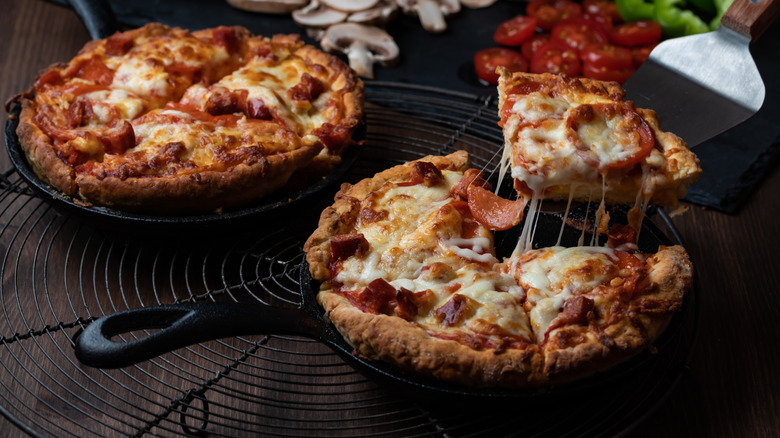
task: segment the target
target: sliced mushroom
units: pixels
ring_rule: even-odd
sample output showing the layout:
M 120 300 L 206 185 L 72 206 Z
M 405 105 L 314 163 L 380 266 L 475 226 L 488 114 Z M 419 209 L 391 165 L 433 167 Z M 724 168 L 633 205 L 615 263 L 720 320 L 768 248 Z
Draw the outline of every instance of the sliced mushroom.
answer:
M 396 0 L 398 4 L 406 14 L 412 15 L 417 14 L 424 29 L 432 33 L 441 33 L 447 29 L 445 17 L 456 13 L 460 11 L 460 4 L 459 0 Z
M 488 7 L 497 2 L 497 0 L 460 0 L 461 4 L 466 7 L 475 9 L 480 8 Z
M 333 9 L 321 3 L 317 0 L 312 0 L 308 5 L 303 8 L 296 10 L 292 12 L 292 18 L 298 25 L 309 28 L 325 28 L 334 24 L 342 22 L 346 20 L 349 14 L 345 12 Z
M 375 6 L 369 9 L 350 14 L 346 21 L 352 22 L 382 26 L 386 24 L 396 17 L 398 13 L 398 5 L 392 0 L 380 0 Z
M 326 31 L 321 41 L 322 48 L 329 52 L 344 53 L 348 58 L 350 67 L 359 75 L 366 78 L 373 78 L 373 64 L 378 63 L 385 66 L 393 66 L 399 59 L 399 48 L 391 36 L 385 31 L 379 27 L 346 22 L 330 26 Z
M 279 14 L 286 14 L 303 7 L 307 4 L 309 0 L 226 0 L 230 5 L 236 8 L 248 11 L 255 12 Z
M 331 8 L 350 13 L 362 11 L 375 7 L 379 2 L 379 0 L 320 0 L 322 3 Z

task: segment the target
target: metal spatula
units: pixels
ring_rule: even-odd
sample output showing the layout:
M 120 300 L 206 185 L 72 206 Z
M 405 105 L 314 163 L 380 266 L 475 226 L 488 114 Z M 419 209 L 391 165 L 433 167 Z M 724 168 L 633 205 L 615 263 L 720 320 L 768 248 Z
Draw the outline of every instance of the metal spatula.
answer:
M 749 43 L 759 37 L 780 12 L 780 0 L 735 0 L 723 16 L 721 28 L 713 32 L 668 40 L 658 45 L 651 53 L 650 57 L 624 85 L 629 99 L 634 101 L 637 107 L 652 109 L 658 113 L 663 130 L 672 132 L 683 138 L 691 148 L 741 123 L 756 113 L 763 104 L 765 93 L 764 84 L 749 50 Z

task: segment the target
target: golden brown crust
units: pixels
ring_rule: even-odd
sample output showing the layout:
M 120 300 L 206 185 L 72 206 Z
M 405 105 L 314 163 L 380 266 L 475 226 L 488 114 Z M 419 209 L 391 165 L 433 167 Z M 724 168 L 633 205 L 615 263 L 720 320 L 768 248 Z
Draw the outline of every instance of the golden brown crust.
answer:
M 472 387 L 526 387 L 539 386 L 543 377 L 539 375 L 541 361 L 538 346 L 531 345 L 526 349 L 510 349 L 499 351 L 492 349 L 476 350 L 456 341 L 435 338 L 419 326 L 394 316 L 369 314 L 357 309 L 346 299 L 334 293 L 319 296 L 320 303 L 326 310 L 326 314 L 349 343 L 363 355 L 369 358 L 393 363 L 401 368 L 445 381 Z
M 284 186 L 294 170 L 300 168 L 311 161 L 318 149 L 311 147 L 304 147 L 282 154 L 271 155 L 252 165 L 240 164 L 226 171 L 206 171 L 173 177 L 139 178 L 122 179 L 115 177 L 99 179 L 89 174 L 78 174 L 75 179 L 81 197 L 97 204 L 129 211 L 153 211 L 158 214 L 173 213 L 187 213 L 219 210 L 245 204 L 263 197 Z
M 51 140 L 32 120 L 34 109 L 31 101 L 24 99 L 22 103 L 22 110 L 19 117 L 19 122 L 17 133 L 21 147 L 27 158 L 29 164 L 42 181 L 51 185 L 69 196 L 76 196 L 79 188 L 75 182 L 75 171 L 60 159 L 51 145 Z
M 55 64 L 40 73 L 33 88 L 13 99 L 22 106 L 17 133 L 24 152 L 37 175 L 44 182 L 81 203 L 99 205 L 122 210 L 161 214 L 218 211 L 258 200 L 286 185 L 294 177 L 295 188 L 317 181 L 341 162 L 341 154 L 355 142 L 350 138 L 362 123 L 364 85 L 353 71 L 338 58 L 304 44 L 298 35 L 276 35 L 271 38 L 256 37 L 242 27 L 206 29 L 192 32 L 151 22 L 143 27 L 87 43 L 68 64 Z M 262 68 L 288 62 L 278 96 L 283 109 L 275 101 L 266 103 L 272 119 L 246 97 L 247 80 L 263 81 L 266 73 L 249 71 L 244 78 L 231 82 L 240 88 L 214 106 L 187 95 L 188 86 L 199 87 L 194 96 L 202 96 L 208 86 L 254 62 Z M 192 124 L 181 132 L 190 138 L 154 137 L 147 132 L 163 124 L 166 117 L 173 124 Z M 150 68 L 145 80 L 157 80 L 157 75 L 169 75 L 167 81 L 138 85 L 126 70 L 120 71 L 123 65 L 132 65 L 131 70 Z M 134 123 L 169 102 L 179 105 L 172 108 L 191 114 L 190 118 L 174 115 L 154 116 L 146 122 Z M 181 67 L 162 68 L 157 58 L 170 57 L 178 48 L 180 38 L 185 58 Z M 164 157 L 164 147 L 179 140 L 188 150 Z M 112 93 L 110 99 L 103 95 L 79 108 L 92 92 Z M 129 120 L 135 137 L 119 132 Z M 115 105 L 120 93 L 129 93 L 129 100 Z M 128 57 L 137 50 L 145 54 L 140 61 Z M 247 117 L 237 123 L 223 117 Z M 198 143 L 196 129 L 206 130 Z M 213 50 L 199 58 L 196 50 Z M 116 153 L 117 143 L 127 152 Z M 201 122 L 213 123 L 211 130 Z M 258 121 L 270 126 L 258 128 Z M 118 76 L 124 82 L 115 86 Z M 213 115 L 213 122 L 204 119 Z
M 401 368 L 448 382 L 473 387 L 531 388 L 561 384 L 584 378 L 620 363 L 651 346 L 662 333 L 675 311 L 679 310 L 685 294 L 691 287 L 693 270 L 685 250 L 681 246 L 660 247 L 657 253 L 649 256 L 637 255 L 641 282 L 624 290 L 608 277 L 606 286 L 584 292 L 582 296 L 591 296 L 595 303 L 587 323 L 576 321 L 555 326 L 543 339 L 515 344 L 509 348 L 478 346 L 459 337 L 467 327 L 436 324 L 430 327 L 427 317 L 419 320 L 368 311 L 340 291 L 338 282 L 331 282 L 331 241 L 335 236 L 360 232 L 358 220 L 362 203 L 375 191 L 384 189 L 389 181 L 403 183 L 409 181 L 411 162 L 381 172 L 354 185 L 344 184 L 335 198 L 334 204 L 323 211 L 318 227 L 303 246 L 312 275 L 323 284 L 316 300 L 324 307 L 327 317 L 361 356 L 394 364 Z M 468 156 L 462 152 L 446 157 L 427 157 L 419 160 L 461 171 L 468 167 Z M 500 267 L 485 265 L 485 274 Z M 626 293 L 633 290 L 630 300 L 625 301 Z

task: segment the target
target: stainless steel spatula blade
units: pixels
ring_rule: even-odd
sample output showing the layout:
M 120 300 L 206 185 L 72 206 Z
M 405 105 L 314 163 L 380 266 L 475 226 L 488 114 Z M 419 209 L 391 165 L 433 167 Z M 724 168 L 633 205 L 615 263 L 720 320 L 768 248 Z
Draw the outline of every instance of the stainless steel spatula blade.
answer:
M 765 30 L 780 10 L 780 0 L 766 0 L 754 2 L 750 0 L 736 0 L 723 16 L 721 28 L 713 32 L 668 40 L 658 45 L 644 64 L 624 85 L 629 100 L 633 100 L 637 107 L 653 109 L 658 113 L 663 130 L 672 132 L 683 138 L 691 148 L 735 126 L 752 116 L 761 108 L 765 94 L 764 83 L 749 50 L 749 44 Z

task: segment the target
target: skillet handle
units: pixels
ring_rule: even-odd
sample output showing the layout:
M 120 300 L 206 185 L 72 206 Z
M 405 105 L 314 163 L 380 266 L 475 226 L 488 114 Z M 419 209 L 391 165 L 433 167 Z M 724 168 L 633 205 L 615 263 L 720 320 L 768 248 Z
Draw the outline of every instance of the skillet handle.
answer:
M 300 309 L 272 307 L 255 303 L 217 302 L 199 302 L 167 305 L 126 310 L 100 317 L 76 334 L 74 347 L 77 359 L 86 365 L 101 368 L 118 368 L 128 366 L 192 344 L 227 337 L 256 334 L 284 334 L 305 336 L 319 340 L 326 327 L 324 321 Z M 158 329 L 143 337 L 138 333 L 133 334 L 139 337 L 127 341 L 110 339 L 114 336 L 147 329 Z
M 107 0 L 65 0 L 70 4 L 86 27 L 89 34 L 92 39 L 105 39 L 120 29 L 116 17 Z

